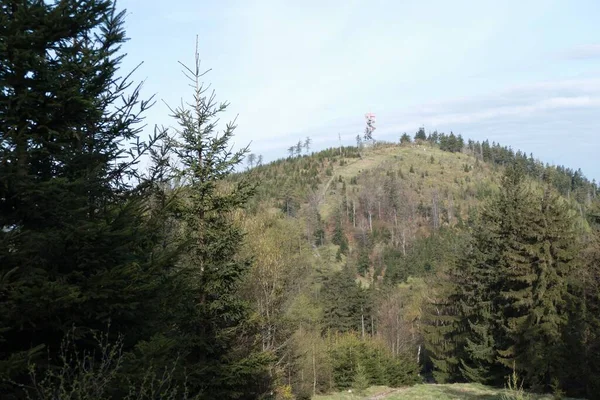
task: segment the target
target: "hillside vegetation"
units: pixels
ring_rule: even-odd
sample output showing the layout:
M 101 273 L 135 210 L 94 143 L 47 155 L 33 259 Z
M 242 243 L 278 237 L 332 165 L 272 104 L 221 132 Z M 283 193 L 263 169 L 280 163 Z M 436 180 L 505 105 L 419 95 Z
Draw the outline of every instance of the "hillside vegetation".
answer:
M 121 69 L 125 14 L 112 0 L 67 1 L 15 1 L 0 10 L 0 147 L 0 391 L 2 399 L 68 400 L 159 399 L 304 399 L 334 393 L 369 393 L 379 387 L 398 389 L 390 398 L 416 396 L 494 398 L 506 384 L 533 393 L 598 398 L 600 391 L 600 203 L 597 184 L 586 179 L 581 171 L 545 164 L 531 156 L 494 143 L 465 140 L 459 135 L 418 130 L 389 144 L 358 136 L 356 144 L 310 152 L 310 138 L 288 149 L 290 156 L 267 164 L 247 149 L 232 150 L 235 123 L 219 127 L 219 118 L 227 109 L 203 83 L 199 54 L 184 71 L 192 91 L 164 124 L 143 141 L 143 117 L 152 103 Z M 425 382 L 456 385 L 421 385 Z
M 281 360 L 282 374 L 299 395 L 353 387 L 359 365 L 364 364 L 368 384 L 386 384 L 385 367 L 374 367 L 368 350 L 352 350 L 372 343 L 408 365 L 414 361 L 425 375 L 431 374 L 440 382 L 468 379 L 502 386 L 513 367 L 508 361 L 500 368 L 496 378 L 479 376 L 465 364 L 468 355 L 457 353 L 455 329 L 465 332 L 460 317 L 460 302 L 465 301 L 464 311 L 486 302 L 459 296 L 456 290 L 480 280 L 486 272 L 476 272 L 468 279 L 465 271 L 481 229 L 493 222 L 484 220 L 508 190 L 523 189 L 510 200 L 518 207 L 518 202 L 538 197 L 541 204 L 552 197 L 563 209 L 573 234 L 587 239 L 596 228 L 595 222 L 586 217 L 595 210 L 596 185 L 584 179 L 576 180 L 580 173 L 545 165 L 534 159 L 493 144 L 489 162 L 475 149 L 487 148 L 485 143 L 463 142 L 459 150 L 444 150 L 439 140 L 421 139 L 415 142 L 379 143 L 373 146 L 333 148 L 310 155 L 300 155 L 253 168 L 248 173 L 261 184 L 244 218 L 245 222 L 257 220 L 261 229 L 249 231 L 248 244 L 263 239 L 273 229 L 280 260 L 290 259 L 290 264 L 279 271 L 281 277 L 292 277 L 289 282 L 280 281 L 279 291 L 270 291 L 274 308 L 268 309 L 269 298 L 263 292 L 254 300 L 263 313 L 264 331 L 281 333 L 279 341 L 291 350 Z M 341 344 L 348 353 L 345 367 L 341 365 L 337 347 Z M 549 382 L 530 389 L 546 391 L 562 389 Z M 253 276 L 264 276 L 260 266 L 265 264 L 258 255 Z M 285 330 L 298 341 L 285 343 Z M 568 262 L 578 263 L 574 246 Z M 568 188 L 563 184 L 567 179 L 572 183 Z M 460 353 L 470 351 L 460 345 Z M 356 336 L 362 341 L 351 344 Z M 532 209 L 532 218 L 540 214 Z M 453 299 L 450 309 L 446 299 Z

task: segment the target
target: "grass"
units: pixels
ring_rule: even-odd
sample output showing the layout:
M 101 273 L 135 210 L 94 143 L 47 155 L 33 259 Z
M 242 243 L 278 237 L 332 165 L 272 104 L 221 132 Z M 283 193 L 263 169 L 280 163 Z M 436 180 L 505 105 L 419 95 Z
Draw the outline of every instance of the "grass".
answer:
M 336 393 L 325 395 L 318 395 L 313 397 L 313 399 L 318 400 L 353 400 L 369 398 L 375 396 L 386 393 L 392 390 L 394 390 L 384 386 L 374 386 L 369 388 L 365 391 L 364 395 L 358 395 L 353 392 L 348 392 L 348 391 Z
M 312 397 L 316 400 L 347 400 L 370 399 L 378 395 L 382 395 L 376 399 L 395 400 L 453 400 L 457 399 L 472 400 L 502 400 L 506 394 L 506 390 L 493 388 L 477 384 L 421 384 L 406 388 L 396 389 L 396 390 L 384 387 L 371 387 L 364 396 L 359 396 L 355 394 L 346 392 Z M 551 395 L 535 395 L 531 394 L 527 399 L 536 400 L 551 400 L 555 398 Z
M 494 180 L 494 174 L 488 165 L 481 164 L 480 169 L 464 172 L 464 164 L 472 166 L 475 164 L 475 157 L 465 154 L 445 152 L 428 144 L 411 144 L 406 146 L 391 145 L 363 149 L 361 158 L 345 159 L 346 164 L 342 166 L 334 164 L 331 180 L 324 183 L 321 188 L 324 200 L 320 208 L 321 215 L 326 218 L 330 215 L 341 200 L 340 190 L 334 190 L 330 183 L 336 182 L 340 174 L 347 183 L 348 190 L 355 188 L 360 192 L 361 184 L 355 186 L 349 185 L 350 178 L 359 177 L 363 172 L 380 168 L 384 171 L 395 171 L 402 170 L 404 176 L 403 181 L 409 191 L 414 192 L 416 197 L 429 204 L 431 200 L 431 194 L 433 190 L 441 191 L 446 190 L 452 193 L 457 204 L 465 201 L 460 199 L 466 191 L 475 193 L 478 184 L 486 184 Z M 411 165 L 415 172 L 409 173 Z M 435 160 L 431 164 L 431 156 Z

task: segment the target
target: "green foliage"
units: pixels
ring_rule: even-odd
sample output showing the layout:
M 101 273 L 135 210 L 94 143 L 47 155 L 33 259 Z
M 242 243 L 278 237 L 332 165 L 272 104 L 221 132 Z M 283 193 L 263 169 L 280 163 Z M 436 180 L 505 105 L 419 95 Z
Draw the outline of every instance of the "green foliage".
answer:
M 416 133 L 414 138 L 416 142 L 417 141 L 425 141 L 427 140 L 427 136 L 423 127 L 421 127 Z
M 21 396 L 5 384 L 9 379 L 20 385 L 29 383 L 27 363 L 35 363 L 39 375 L 61 366 L 60 343 L 73 325 L 78 327 L 76 339 L 79 351 L 86 352 L 94 348 L 93 335 L 112 323 L 111 340 L 123 334 L 122 351 L 129 354 L 140 340 L 147 340 L 162 327 L 171 298 L 169 271 L 176 253 L 171 246 L 162 246 L 165 228 L 164 218 L 170 195 L 160 189 L 165 179 L 165 149 L 158 146 L 167 135 L 159 130 L 146 142 L 140 140 L 143 113 L 151 103 L 140 99 L 140 86 L 132 86 L 126 74 L 118 73 L 122 57 L 118 52 L 125 39 L 123 24 L 124 12 L 116 11 L 112 0 L 89 2 L 16 2 L 2 7 L 0 26 L 1 45 L 0 98 L 0 273 L 2 280 L 0 291 L 0 390 L 6 398 Z M 139 160 L 149 155 L 152 167 L 145 177 L 137 167 Z
M 334 342 L 330 350 L 330 354 L 332 365 L 332 373 L 336 389 L 346 389 L 351 387 L 364 390 L 368 385 L 384 385 L 394 387 L 411 385 L 418 382 L 418 366 L 405 355 L 397 357 L 385 351 L 384 347 L 374 339 L 369 337 L 362 339 L 352 333 L 333 337 Z
M 455 136 L 451 131 L 450 135 L 441 134 L 438 136 L 438 140 L 441 150 L 451 152 L 462 152 L 464 145 L 464 141 L 461 135 Z
M 507 377 L 505 386 L 506 390 L 501 394 L 500 399 L 503 400 L 528 400 L 532 397 L 524 391 L 523 385 L 523 381 L 519 379 L 517 372 L 513 368 L 513 372 Z
M 458 307 L 453 328 L 454 332 L 464 332 L 463 353 L 454 350 L 450 358 L 458 356 L 461 360 L 461 371 L 464 378 L 471 381 L 499 384 L 507 369 L 512 365 L 524 375 L 529 385 L 539 389 L 549 389 L 552 379 L 556 378 L 559 370 L 562 333 L 568 318 L 565 306 L 567 298 L 567 278 L 575 265 L 578 248 L 574 235 L 572 218 L 565 204 L 547 190 L 541 195 L 527 186 L 520 169 L 516 166 L 507 170 L 499 196 L 486 208 L 475 230 L 473 246 L 453 270 L 454 291 L 448 297 L 450 302 Z
M 386 273 L 385 278 L 386 282 L 393 284 L 404 281 L 410 276 L 424 276 L 428 275 L 452 265 L 457 258 L 461 255 L 467 239 L 468 235 L 460 230 L 448 228 L 442 228 L 436 234 L 423 238 L 417 239 L 412 245 L 408 252 L 404 256 L 401 250 L 395 249 L 386 249 L 383 256 L 384 262 L 386 266 Z
M 198 398 L 190 395 L 184 382 L 177 382 L 176 375 L 178 360 L 157 370 L 153 365 L 144 365 L 138 368 L 140 379 L 133 380 L 129 378 L 124 381 L 122 371 L 127 362 L 126 357 L 123 353 L 123 337 L 118 338 L 115 342 L 111 342 L 107 333 L 94 333 L 95 347 L 93 351 L 81 350 L 75 341 L 76 329 L 72 329 L 63 339 L 57 361 L 57 367 L 52 369 L 40 368 L 34 364 L 29 364 L 29 374 L 31 383 L 27 385 L 21 385 L 27 399 L 46 400 L 62 400 L 73 399 L 106 400 L 115 398 L 116 388 L 123 387 L 124 400 L 165 399 L 169 400 Z
M 364 394 L 366 389 L 370 386 L 369 379 L 366 372 L 366 368 L 359 362 L 356 367 L 354 379 L 352 387 L 355 389 L 358 394 Z
M 270 355 L 260 352 L 255 336 L 255 327 L 250 321 L 251 311 L 241 294 L 243 279 L 250 266 L 249 261 L 235 256 L 241 249 L 243 234 L 240 228 L 230 217 L 233 212 L 245 204 L 254 191 L 254 185 L 247 177 L 229 185 L 224 181 L 244 159 L 247 149 L 231 152 L 230 143 L 236 126 L 230 122 L 220 134 L 215 133 L 217 117 L 227 108 L 227 103 L 216 104 L 215 95 L 206 96 L 206 88 L 202 86 L 199 56 L 196 52 L 195 66 L 186 69 L 194 90 L 191 110 L 182 106 L 172 111 L 179 126 L 177 138 L 173 139 L 173 147 L 181 166 L 176 172 L 188 185 L 178 211 L 182 224 L 183 234 L 181 238 L 186 253 L 179 265 L 183 272 L 181 303 L 173 311 L 177 318 L 179 351 L 184 355 L 184 363 L 189 372 L 188 381 L 193 390 L 201 393 L 203 398 L 252 398 L 269 389 L 267 370 Z
M 354 276 L 347 266 L 341 271 L 334 272 L 331 276 L 325 278 L 322 289 L 323 325 L 325 331 L 334 332 L 339 332 L 362 331 L 362 320 L 369 320 L 371 308 L 369 292 L 356 283 Z M 369 332 L 369 326 L 365 327 Z
M 598 188 L 578 171 L 549 166 L 494 143 L 465 142 L 460 135 L 417 131 L 415 147 L 407 133 L 400 138 L 400 146 L 387 143 L 364 147 L 359 135 L 356 146 L 329 148 L 309 156 L 310 137 L 288 148 L 290 157 L 262 166 L 261 157 L 250 153 L 246 172 L 239 171 L 248 150 L 232 151 L 233 123 L 217 134 L 217 121 L 229 104 L 220 104 L 201 86 L 198 54 L 193 68 L 185 69 L 194 89 L 192 102 L 171 111 L 178 124 L 176 136 L 158 128 L 147 143 L 140 141 L 142 114 L 151 103 L 139 99 L 140 88 L 118 77 L 124 13 L 117 12 L 112 1 L 14 2 L 0 14 L 1 60 L 0 126 L 0 384 L 3 398 L 259 398 L 273 392 L 278 398 L 305 397 L 337 387 L 363 390 L 369 385 L 405 386 L 418 382 L 418 358 L 439 382 L 465 380 L 499 384 L 512 364 L 530 387 L 593 396 L 600 389 L 600 290 L 600 219 L 594 201 Z M 496 195 L 496 166 L 509 168 Z M 150 169 L 144 174 L 137 163 L 149 155 Z M 589 219 L 588 223 L 570 211 L 576 204 Z M 494 196 L 479 217 L 479 203 Z M 523 385 L 513 378 L 511 390 L 520 392 Z M 100 334 L 110 321 L 111 331 Z
M 393 358 L 387 362 L 386 369 L 386 373 L 387 385 L 394 388 L 401 387 L 410 386 L 420 382 L 421 380 L 419 376 L 419 365 L 413 361 L 408 358 L 408 356 L 404 355 L 399 357 Z
M 335 225 L 333 235 L 331 242 L 339 246 L 339 253 L 342 254 L 347 255 L 349 250 L 348 240 L 344 232 L 343 223 L 342 225 L 342 220 L 341 207 L 335 217 Z
M 453 276 L 441 271 L 429 279 L 429 293 L 428 300 L 425 304 L 422 329 L 428 365 L 436 382 L 440 383 L 455 382 L 463 380 L 460 368 L 462 358 L 464 354 L 465 339 L 461 327 L 461 321 L 459 307 L 452 299 L 456 292 L 456 287 L 452 281 Z

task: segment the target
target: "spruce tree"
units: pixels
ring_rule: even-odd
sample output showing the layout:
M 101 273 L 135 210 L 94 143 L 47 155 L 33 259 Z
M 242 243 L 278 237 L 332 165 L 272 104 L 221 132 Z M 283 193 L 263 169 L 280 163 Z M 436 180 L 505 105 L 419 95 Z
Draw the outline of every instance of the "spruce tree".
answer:
M 568 275 L 575 265 L 574 260 L 578 250 L 574 232 L 573 221 L 566 204 L 548 190 L 542 195 L 524 189 L 523 172 L 511 166 L 504 185 L 505 196 L 501 198 L 499 210 L 504 217 L 499 226 L 504 226 L 504 244 L 502 262 L 498 263 L 499 285 L 498 309 L 502 310 L 499 332 L 502 342 L 498 352 L 500 362 L 508 368 L 514 365 L 523 375 L 530 386 L 541 389 L 549 389 L 552 380 L 558 377 L 558 359 L 562 332 L 567 320 L 566 304 Z M 511 218 L 507 217 L 515 210 L 519 211 Z
M 526 182 L 521 165 L 513 165 L 507 168 L 498 196 L 485 208 L 476 228 L 472 249 L 457 269 L 457 293 L 451 300 L 460 307 L 460 325 L 465 333 L 465 345 L 461 371 L 465 379 L 494 384 L 501 384 L 504 376 L 514 367 L 530 386 L 539 389 L 549 389 L 553 381 L 560 380 L 560 357 L 564 330 L 567 322 L 568 278 L 570 272 L 576 265 L 575 260 L 578 249 L 573 228 L 573 221 L 567 204 L 548 189 L 542 194 Z
M 565 329 L 565 345 L 561 359 L 563 365 L 561 381 L 564 390 L 573 396 L 591 398 L 600 393 L 600 252 L 600 203 L 597 201 L 591 205 L 588 218 L 592 231 L 586 235 L 586 243 L 581 255 L 581 263 L 583 267 L 573 272 L 569 280 L 569 291 L 571 295 L 568 302 L 569 321 Z
M 369 378 L 365 366 L 360 362 L 357 363 L 356 369 L 352 386 L 355 389 L 357 393 L 363 395 L 370 385 Z
M 165 134 L 157 133 L 148 144 L 140 141 L 142 114 L 150 104 L 140 99 L 140 86 L 131 86 L 130 80 L 117 75 L 123 55 L 119 54 L 120 46 L 126 39 L 123 27 L 124 11 L 118 13 L 111 0 L 43 2 L 22 0 L 2 3 L 0 7 L 0 116 L 0 305 L 0 382 L 28 383 L 27 363 L 35 363 L 41 370 L 61 363 L 57 358 L 61 341 L 74 326 L 78 351 L 93 350 L 93 332 L 106 331 L 110 322 L 110 340 L 124 334 L 123 351 L 128 352 L 141 340 L 149 339 L 161 326 L 165 269 L 171 262 L 157 245 L 162 240 L 147 203 L 160 169 L 154 169 L 155 175 L 143 179 L 135 165 Z M 7 399 L 14 388 L 0 387 Z
M 449 300 L 459 306 L 459 321 L 458 325 L 464 334 L 464 352 L 461 362 L 460 370 L 465 380 L 489 384 L 499 384 L 502 380 L 504 370 L 496 366 L 497 349 L 495 341 L 495 323 L 498 311 L 495 306 L 497 287 L 499 278 L 495 267 L 500 259 L 499 246 L 502 240 L 497 234 L 489 229 L 488 223 L 493 223 L 494 217 L 488 210 L 483 217 L 484 225 L 477 226 L 471 245 L 466 253 L 453 270 L 454 280 L 457 290 L 454 296 Z
M 403 134 L 400 139 L 400 144 L 407 144 L 411 143 L 411 138 L 407 133 L 403 133 Z
M 454 301 L 458 289 L 452 273 L 440 273 L 429 279 L 430 291 L 423 309 L 422 329 L 427 362 L 434 378 L 437 383 L 442 383 L 462 381 L 461 366 L 461 360 L 464 355 L 465 338 L 461 328 L 461 320 L 458 306 Z
M 470 267 L 466 278 L 469 283 L 466 287 L 461 304 L 463 317 L 468 321 L 466 336 L 468 340 L 466 361 L 463 368 L 466 377 L 492 383 L 501 384 L 502 378 L 511 367 L 516 356 L 515 341 L 520 340 L 520 336 L 514 336 L 509 332 L 527 316 L 531 297 L 531 286 L 536 278 L 530 267 L 528 254 L 531 238 L 528 234 L 534 225 L 532 218 L 530 192 L 524 181 L 523 173 L 517 165 L 507 169 L 503 178 L 500 193 L 485 209 L 480 220 L 474 245 L 475 253 L 468 263 Z M 476 305 L 483 301 L 481 308 Z M 469 287 L 474 289 L 468 294 Z
M 341 254 L 347 255 L 349 249 L 348 245 L 348 241 L 344 232 L 342 221 L 342 205 L 338 210 L 335 215 L 335 225 L 333 235 L 331 242 L 339 246 L 338 252 Z
M 364 312 L 369 312 L 370 308 L 368 298 L 361 287 L 355 281 L 355 276 L 349 267 L 345 266 L 341 271 L 337 271 L 325 278 L 322 289 L 323 297 L 323 326 L 325 331 L 336 332 L 340 332 L 361 331 L 361 318 Z
M 518 334 L 523 336 L 524 342 L 518 350 L 517 360 L 522 366 L 525 377 L 529 378 L 530 384 L 541 389 L 549 389 L 554 381 L 559 380 L 563 366 L 560 359 L 562 349 L 563 333 L 568 321 L 567 301 L 569 296 L 568 289 L 568 278 L 577 266 L 576 260 L 579 248 L 575 234 L 573 218 L 566 202 L 547 189 L 534 211 L 539 217 L 535 251 L 532 262 L 535 278 L 532 288 L 532 301 L 526 322 Z
M 268 355 L 260 352 L 255 325 L 250 322 L 250 308 L 241 295 L 240 291 L 244 276 L 250 266 L 250 261 L 237 256 L 243 241 L 243 233 L 233 218 L 235 212 L 244 206 L 255 190 L 255 185 L 248 175 L 234 181 L 227 180 L 242 163 L 248 149 L 232 150 L 231 142 L 236 127 L 234 123 L 228 123 L 221 133 L 216 132 L 218 116 L 226 110 L 228 103 L 217 103 L 215 94 L 202 85 L 199 54 L 196 50 L 194 67 L 184 67 L 184 72 L 191 82 L 193 89 L 193 102 L 171 111 L 179 126 L 173 142 L 173 149 L 181 166 L 177 171 L 185 185 L 179 210 L 182 226 L 182 238 L 185 255 L 180 261 L 179 268 L 183 270 L 181 305 L 176 308 L 178 340 L 188 374 L 187 381 L 193 391 L 199 393 L 203 399 L 231 398 L 255 398 L 270 388 L 266 367 L 269 361 Z
M 427 136 L 423 127 L 421 127 L 416 133 L 414 138 L 416 142 L 417 141 L 425 141 L 427 140 Z

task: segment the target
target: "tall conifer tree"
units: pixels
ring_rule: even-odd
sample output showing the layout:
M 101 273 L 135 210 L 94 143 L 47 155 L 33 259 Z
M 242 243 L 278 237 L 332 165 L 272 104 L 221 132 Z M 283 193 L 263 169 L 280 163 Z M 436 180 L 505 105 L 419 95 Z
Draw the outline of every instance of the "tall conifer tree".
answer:
M 124 12 L 117 12 L 111 0 L 53 2 L 22 0 L 1 3 L 0 9 L 0 212 L 0 383 L 9 380 L 24 383 L 28 362 L 35 362 L 41 368 L 61 362 L 56 358 L 61 340 L 75 325 L 75 338 L 80 350 L 90 349 L 92 332 L 106 330 L 110 320 L 111 337 L 124 334 L 124 352 L 152 335 L 160 323 L 160 308 L 164 267 L 170 263 L 169 257 L 161 257 L 157 245 L 159 238 L 146 203 L 156 176 L 143 180 L 135 165 L 164 134 L 156 134 L 148 144 L 140 141 L 142 113 L 150 104 L 140 99 L 140 86 L 132 86 L 128 76 L 120 79 L 117 74 L 123 55 L 119 54 L 121 44 L 126 40 L 123 25 Z M 0 388 L 5 395 L 8 388 Z
M 180 306 L 175 309 L 179 334 L 178 340 L 188 373 L 188 383 L 193 390 L 198 391 L 203 399 L 238 398 L 254 399 L 270 388 L 267 375 L 268 355 L 260 352 L 256 328 L 250 321 L 250 309 L 240 292 L 242 281 L 251 261 L 238 257 L 244 234 L 234 220 L 234 213 L 246 204 L 255 186 L 248 176 L 230 183 L 226 180 L 244 160 L 248 148 L 233 151 L 231 142 L 236 127 L 235 123 L 228 123 L 221 133 L 217 132 L 218 116 L 226 110 L 228 103 L 217 103 L 214 92 L 209 92 L 200 81 L 204 75 L 201 69 L 198 51 L 192 68 L 184 67 L 184 73 L 190 80 L 194 91 L 192 102 L 171 111 L 179 126 L 172 146 L 181 166 L 177 171 L 185 185 L 179 210 L 185 254 L 179 265 L 185 276 Z

